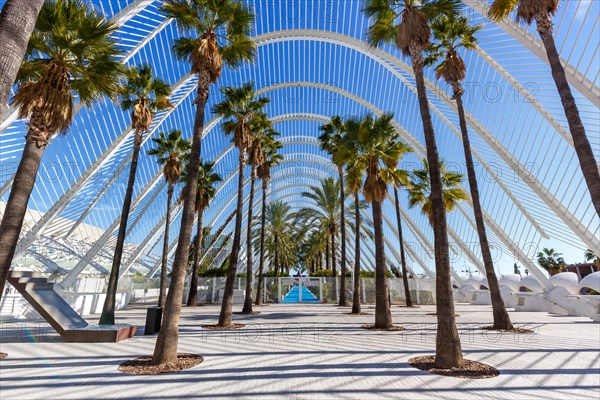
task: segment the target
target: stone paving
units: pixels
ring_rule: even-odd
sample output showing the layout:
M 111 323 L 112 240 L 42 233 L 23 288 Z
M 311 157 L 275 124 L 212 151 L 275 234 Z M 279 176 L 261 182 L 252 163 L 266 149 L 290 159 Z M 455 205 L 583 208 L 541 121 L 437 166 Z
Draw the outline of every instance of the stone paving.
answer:
M 457 305 L 458 321 L 465 357 L 498 367 L 502 375 L 494 379 L 472 380 L 436 376 L 412 368 L 407 362 L 410 357 L 433 354 L 435 343 L 435 326 L 434 305 L 411 309 L 393 307 L 394 322 L 407 328 L 402 332 L 378 332 L 361 329 L 359 325 L 373 322 L 374 315 L 356 316 L 343 315 L 350 310 L 331 305 L 281 304 L 258 308 L 262 313 L 251 316 L 235 315 L 235 321 L 248 325 L 244 329 L 228 332 L 203 331 L 199 325 L 217 322 L 219 306 L 205 306 L 182 310 L 179 351 L 200 353 L 206 360 L 195 368 L 175 374 L 148 376 L 125 375 L 116 370 L 119 364 L 128 359 L 152 353 L 156 336 L 139 336 L 118 344 L 81 344 L 63 343 L 46 325 L 32 321 L 3 324 L 0 350 L 9 354 L 9 358 L 0 361 L 0 399 L 20 400 L 25 399 L 149 399 L 330 399 L 600 399 L 600 326 L 589 319 L 525 312 L 511 314 L 514 324 L 535 329 L 535 334 L 497 334 L 476 329 L 491 322 L 491 306 Z M 145 307 L 134 307 L 118 314 L 119 322 L 132 322 L 144 327 Z M 366 306 L 364 311 L 374 313 L 374 306 Z

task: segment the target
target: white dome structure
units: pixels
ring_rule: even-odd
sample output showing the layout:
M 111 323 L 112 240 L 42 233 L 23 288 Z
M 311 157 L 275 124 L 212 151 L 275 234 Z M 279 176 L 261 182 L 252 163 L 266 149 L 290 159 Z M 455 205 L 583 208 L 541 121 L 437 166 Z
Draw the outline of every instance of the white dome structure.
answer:
M 523 283 L 521 283 L 522 279 L 521 276 L 517 274 L 510 274 L 512 275 L 508 275 L 502 276 L 499 280 L 499 285 L 501 286 L 505 286 L 509 288 L 513 291 L 518 292 Z
M 534 292 L 543 292 L 544 290 L 543 286 L 532 276 L 530 275 L 528 276 L 527 276 L 521 280 L 521 287 L 524 287 Z
M 556 286 L 563 287 L 571 294 L 577 294 L 579 291 L 578 285 L 579 281 L 577 274 L 573 272 L 562 272 L 555 275 L 550 278 L 550 282 Z
M 579 283 L 578 287 L 579 289 L 584 288 L 588 288 L 593 290 L 597 292 L 600 292 L 600 272 L 595 272 L 589 275 L 588 275 L 582 279 Z

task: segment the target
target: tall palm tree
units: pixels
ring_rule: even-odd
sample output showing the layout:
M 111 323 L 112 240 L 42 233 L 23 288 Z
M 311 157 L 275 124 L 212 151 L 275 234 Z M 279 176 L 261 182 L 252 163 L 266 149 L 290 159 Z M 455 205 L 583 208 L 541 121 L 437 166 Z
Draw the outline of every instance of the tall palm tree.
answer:
M 360 314 L 361 310 L 360 298 L 361 246 L 361 238 L 362 240 L 361 228 L 363 224 L 361 220 L 360 209 L 366 208 L 366 204 L 360 201 L 360 194 L 363 184 L 363 172 L 354 162 L 359 153 L 358 143 L 355 139 L 356 132 L 349 133 L 349 131 L 356 128 L 359 124 L 354 124 L 354 120 L 349 119 L 343 128 L 344 134 L 336 147 L 332 157 L 333 161 L 336 165 L 340 164 L 346 166 L 346 178 L 345 185 L 347 190 L 354 195 L 354 211 L 355 222 L 354 226 L 355 234 L 355 246 L 354 251 L 355 255 L 354 264 L 354 276 L 353 293 L 352 314 Z
M 221 175 L 213 171 L 214 163 L 210 162 L 203 162 L 201 159 L 196 194 L 196 200 L 194 209 L 198 216 L 197 221 L 197 232 L 194 241 L 194 246 L 195 250 L 193 259 L 189 293 L 188 292 L 187 306 L 197 306 L 197 297 L 198 275 L 202 250 L 202 245 L 204 241 L 204 232 L 203 219 L 204 211 L 208 208 L 211 201 L 216 196 L 216 184 L 222 181 Z M 187 179 L 187 177 L 181 177 Z
M 462 366 L 463 362 L 461 345 L 456 326 L 450 270 L 449 247 L 447 235 L 447 225 L 445 209 L 442 198 L 442 184 L 440 170 L 440 161 L 426 90 L 423 72 L 424 63 L 423 52 L 430 44 L 431 30 L 428 22 L 443 15 L 449 16 L 457 13 L 458 0 L 369 0 L 364 11 L 374 21 L 367 31 L 367 39 L 372 46 L 387 43 L 395 44 L 405 55 L 410 56 L 417 89 L 419 108 L 423 126 L 430 171 L 432 177 L 433 211 L 435 218 L 434 232 L 436 277 L 437 331 L 435 365 L 444 369 Z
M 516 21 L 530 25 L 534 21 L 545 48 L 554 81 L 557 88 L 573 140 L 574 147 L 579 160 L 580 166 L 590 194 L 596 213 L 600 217 L 600 173 L 598 163 L 586 134 L 585 128 L 582 122 L 577 105 L 571 91 L 553 36 L 553 23 L 552 19 L 558 8 L 559 0 L 494 0 L 487 15 L 494 21 L 502 20 L 516 8 Z
M 4 111 L 4 106 L 7 104 L 10 92 L 27 49 L 27 45 L 31 34 L 36 24 L 36 19 L 45 0 L 38 0 L 23 1 L 15 0 L 7 0 L 2 8 L 0 15 L 0 41 L 3 45 L 0 55 L 0 110 Z
M 182 138 L 182 132 L 178 130 L 171 130 L 166 136 L 164 132 L 160 132 L 158 138 L 151 138 L 156 147 L 148 151 L 147 155 L 156 156 L 158 164 L 163 166 L 163 175 L 167 183 L 167 205 L 162 257 L 161 264 L 160 287 L 158 304 L 160 308 L 164 307 L 167 279 L 167 264 L 169 241 L 169 230 L 171 218 L 172 197 L 175 185 L 179 180 L 182 174 L 185 163 L 189 157 L 190 143 Z
M 353 292 L 352 314 L 361 314 L 360 293 L 360 279 L 361 265 L 360 261 L 361 257 L 361 238 L 360 229 L 361 225 L 360 202 L 359 194 L 363 184 L 363 174 L 361 170 L 352 165 L 350 158 L 347 162 L 348 165 L 346 175 L 346 184 L 349 190 L 353 193 L 354 199 L 355 227 L 355 248 Z M 358 153 L 354 151 L 348 153 L 354 158 Z M 350 146 L 354 149 L 354 144 L 350 142 Z M 346 137 L 344 140 L 348 140 Z
M 255 183 L 258 176 L 258 167 L 266 162 L 266 152 L 270 140 L 274 140 L 275 131 L 273 130 L 272 125 L 266 114 L 260 112 L 251 121 L 251 125 L 250 129 L 254 138 L 248 150 L 248 163 L 251 167 L 251 183 L 250 196 L 248 208 L 247 245 L 247 262 L 246 285 L 244 305 L 241 313 L 250 314 L 253 312 L 252 305 L 252 294 L 254 270 L 253 265 L 252 236 L 252 228 L 255 188 Z
M 339 306 L 347 306 L 345 287 L 346 255 L 345 207 L 344 182 L 344 169 L 345 161 L 336 161 L 333 156 L 340 144 L 343 136 L 344 126 L 344 122 L 340 116 L 335 116 L 330 119 L 330 122 L 320 127 L 320 130 L 323 132 L 319 137 L 322 149 L 332 156 L 334 163 L 338 169 L 339 180 L 340 184 L 340 211 L 341 215 L 340 219 L 341 243 L 341 260 L 340 262 L 341 278 Z M 336 277 L 336 266 L 333 262 L 333 276 Z
M 400 207 L 398 191 L 398 186 L 394 185 L 393 189 L 394 193 L 394 199 L 397 222 L 397 226 L 401 259 L 401 265 L 403 285 L 405 293 L 406 303 L 406 307 L 412 307 L 413 305 L 408 282 L 408 272 L 406 264 L 406 257 L 404 243 L 402 223 L 402 219 L 400 213 Z
M 247 83 L 238 88 L 232 87 L 225 87 L 221 89 L 225 99 L 213 107 L 213 113 L 226 119 L 222 126 L 226 135 L 233 135 L 233 143 L 239 150 L 238 194 L 237 199 L 237 213 L 235 230 L 226 282 L 218 326 L 230 327 L 232 316 L 233 286 L 239 256 L 243 210 L 244 169 L 247 159 L 247 152 L 254 140 L 252 129 L 252 120 L 261 113 L 264 106 L 269 102 L 268 98 L 255 99 L 254 83 Z
M 257 176 L 261 179 L 262 187 L 262 196 L 261 213 L 260 232 L 259 255 L 259 265 L 257 291 L 255 304 L 259 306 L 262 304 L 262 297 L 264 274 L 265 244 L 266 207 L 267 209 L 266 201 L 268 185 L 271 178 L 271 169 L 280 163 L 283 159 L 282 155 L 277 152 L 284 146 L 279 141 L 275 140 L 270 140 L 264 150 L 265 152 L 265 160 L 257 169 Z
M 66 133 L 72 122 L 75 98 L 84 105 L 91 105 L 104 96 L 115 97 L 119 90 L 119 78 L 121 66 L 116 57 L 119 53 L 111 34 L 118 28 L 81 1 L 55 1 L 49 0 L 44 3 L 34 30 L 29 41 L 27 52 L 17 75 L 18 88 L 13 102 L 19 107 L 19 117 L 29 119 L 25 145 L 0 226 L 0 294 L 1 298 L 20 234 L 28 203 L 45 149 L 51 136 L 59 132 Z
M 411 175 L 410 182 L 407 188 L 409 200 L 409 207 L 412 208 L 418 205 L 424 215 L 426 215 L 432 227 L 435 225 L 435 214 L 433 208 L 433 200 L 432 187 L 430 177 L 430 171 L 427 160 L 423 159 L 423 168 L 413 170 Z M 447 170 L 442 160 L 440 166 L 442 185 L 442 190 L 443 202 L 446 213 L 455 209 L 460 201 L 464 201 L 468 199 L 468 194 L 460 186 L 463 176 L 462 174 Z
M 121 93 L 121 106 L 123 110 L 131 110 L 131 125 L 134 131 L 132 155 L 127 186 L 123 203 L 120 222 L 106 295 L 99 324 L 114 325 L 114 316 L 119 272 L 126 236 L 127 224 L 132 201 L 139 155 L 143 141 L 143 134 L 149 130 L 153 120 L 155 112 L 168 108 L 172 106 L 168 98 L 170 94 L 170 88 L 168 84 L 159 79 L 154 77 L 150 66 L 144 65 L 139 68 L 134 67 L 126 72 L 127 82 Z
M 503 301 L 494 267 L 482 213 L 478 186 L 465 117 L 462 99 L 464 89 L 462 85 L 466 72 L 466 66 L 458 51 L 460 48 L 469 49 L 474 47 L 477 41 L 475 34 L 482 25 L 470 26 L 465 17 L 442 17 L 432 22 L 432 29 L 435 42 L 429 50 L 429 55 L 426 60 L 426 64 L 431 64 L 440 59 L 444 58 L 435 68 L 436 79 L 443 79 L 453 87 L 453 99 L 456 101 L 459 119 L 468 178 L 477 230 L 481 247 L 481 251 L 490 293 L 493 311 L 494 329 L 509 330 L 513 328 L 511 321 Z
M 302 192 L 302 196 L 314 201 L 316 207 L 303 207 L 298 213 L 299 217 L 303 220 L 306 226 L 318 226 L 327 232 L 329 239 L 329 245 L 326 249 L 326 252 L 331 253 L 331 261 L 332 277 L 337 278 L 336 267 L 336 262 L 335 239 L 341 227 L 342 216 L 340 203 L 341 203 L 340 193 L 342 184 L 332 178 L 328 178 L 321 181 L 321 186 L 310 186 L 308 191 Z M 336 293 L 332 290 L 332 299 L 336 300 Z
M 236 67 L 242 63 L 253 59 L 255 47 L 249 36 L 254 17 L 248 6 L 240 0 L 223 0 L 217 1 L 195 0 L 167 0 L 161 8 L 168 18 L 173 18 L 180 29 L 185 32 L 195 34 L 175 39 L 173 50 L 178 58 L 188 60 L 191 64 L 191 72 L 198 76 L 198 86 L 196 103 L 196 111 L 192 139 L 186 195 L 183 208 L 178 243 L 174 259 L 170 286 L 166 301 L 163 322 L 156 343 L 152 360 L 152 364 L 164 364 L 177 361 L 178 328 L 183 296 L 183 289 L 189 254 L 188 249 L 193 227 L 197 182 L 200 166 L 201 144 L 204 125 L 204 110 L 208 97 L 210 85 L 219 80 L 223 61 L 231 67 Z
M 371 203 L 374 227 L 376 274 L 376 297 L 375 328 L 388 329 L 392 327 L 392 319 L 388 294 L 388 286 L 386 274 L 385 252 L 383 230 L 382 204 L 386 196 L 388 184 L 400 180 L 399 172 L 396 167 L 401 157 L 408 150 L 398 139 L 398 135 L 392 123 L 393 113 L 386 113 L 375 119 L 371 114 L 361 118 L 349 118 L 346 122 L 346 137 L 340 148 L 340 157 L 346 157 L 350 154 L 354 154 L 354 160 L 348 165 L 353 169 L 367 175 L 362 188 L 365 199 Z

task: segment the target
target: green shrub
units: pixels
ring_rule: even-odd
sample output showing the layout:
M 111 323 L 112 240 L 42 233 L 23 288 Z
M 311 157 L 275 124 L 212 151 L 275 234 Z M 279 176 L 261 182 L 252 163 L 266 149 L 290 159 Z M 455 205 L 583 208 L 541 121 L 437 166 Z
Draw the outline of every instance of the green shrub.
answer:
M 310 274 L 311 277 L 332 277 L 333 275 L 333 271 L 330 269 L 326 269 L 324 270 L 320 270 L 314 273 Z

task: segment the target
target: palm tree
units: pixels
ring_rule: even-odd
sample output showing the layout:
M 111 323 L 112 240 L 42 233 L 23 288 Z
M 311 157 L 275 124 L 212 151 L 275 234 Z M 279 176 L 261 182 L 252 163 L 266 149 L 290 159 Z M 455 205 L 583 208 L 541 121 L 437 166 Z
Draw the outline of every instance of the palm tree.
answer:
M 402 224 L 402 219 L 400 213 L 400 207 L 398 191 L 398 186 L 408 186 L 408 173 L 403 170 L 399 170 L 401 181 L 395 182 L 393 186 L 395 207 L 397 222 L 397 226 L 401 259 L 401 265 L 402 277 L 407 307 L 412 307 L 413 305 L 408 280 L 408 272 L 406 264 L 406 257 L 404 243 Z
M 561 253 L 556 252 L 553 248 L 543 248 L 542 252 L 538 252 L 537 256 L 538 264 L 547 271 L 551 276 L 561 272 L 566 265 Z
M 360 229 L 361 225 L 360 202 L 359 194 L 363 184 L 363 172 L 353 166 L 349 166 L 346 175 L 346 184 L 349 190 L 353 193 L 354 199 L 355 227 L 355 247 L 354 272 L 353 293 L 352 314 L 361 314 L 360 293 L 360 279 L 361 265 L 360 261 L 361 255 L 361 238 Z M 354 157 L 358 153 L 352 153 Z
M 494 21 L 498 21 L 506 17 L 516 8 L 516 22 L 523 22 L 528 25 L 535 21 L 537 30 L 543 42 L 551 69 L 552 75 L 560 97 L 572 137 L 574 146 L 596 213 L 600 217 L 600 174 L 597 161 L 594 155 L 569 84 L 553 37 L 553 24 L 552 19 L 558 8 L 559 0 L 494 0 L 487 15 Z
M 163 166 L 163 175 L 167 183 L 167 205 L 161 269 L 159 298 L 158 303 L 159 307 L 163 308 L 165 300 L 167 279 L 167 264 L 169 241 L 169 232 L 172 201 L 172 197 L 175 185 L 179 180 L 182 174 L 183 167 L 189 155 L 190 143 L 182 138 L 182 132 L 178 130 L 172 130 L 167 134 L 160 132 L 158 138 L 151 138 L 156 147 L 148 151 L 147 155 L 156 156 L 158 164 Z
M 31 34 L 36 24 L 37 17 L 45 0 L 33 0 L 27 1 L 11 0 L 7 0 L 2 8 L 0 15 L 0 43 L 4 44 L 0 56 L 0 109 L 4 110 L 4 106 L 7 104 L 10 92 L 27 49 L 27 45 Z
M 194 36 L 182 37 L 175 40 L 173 50 L 178 58 L 188 60 L 191 64 L 191 72 L 198 76 L 198 86 L 196 103 L 196 112 L 193 131 L 186 194 L 182 215 L 178 243 L 173 263 L 171 281 L 165 306 L 163 322 L 157 340 L 152 360 L 153 364 L 163 364 L 177 361 L 178 328 L 183 296 L 183 289 L 189 254 L 188 248 L 193 228 L 197 183 L 200 165 L 201 145 L 204 122 L 204 110 L 208 97 L 210 85 L 219 79 L 223 61 L 231 67 L 236 67 L 242 63 L 253 59 L 255 46 L 249 36 L 254 16 L 241 0 L 224 0 L 216 1 L 194 0 L 167 0 L 161 8 L 168 18 L 173 18 L 180 29 L 187 33 L 194 32 Z
M 433 209 L 433 197 L 430 178 L 430 172 L 427 160 L 423 159 L 423 168 L 413 170 L 411 176 L 407 189 L 409 198 L 409 207 L 412 208 L 418 205 L 421 209 L 422 213 L 426 215 L 432 227 L 435 225 L 435 215 Z M 445 211 L 449 212 L 455 209 L 460 201 L 468 200 L 468 194 L 464 191 L 460 185 L 463 177 L 463 175 L 459 173 L 448 171 L 445 166 L 442 160 L 440 166 L 442 185 L 442 189 L 443 203 L 445 207 Z
M 435 218 L 434 232 L 436 277 L 437 330 L 435 363 L 437 367 L 446 369 L 461 366 L 463 362 L 461 345 L 456 326 L 450 271 L 449 247 L 447 235 L 447 225 L 445 209 L 442 198 L 442 184 L 440 170 L 440 161 L 426 90 L 423 72 L 424 63 L 423 52 L 430 44 L 431 31 L 428 22 L 443 15 L 449 16 L 457 13 L 458 0 L 369 0 L 364 11 L 374 21 L 367 31 L 367 40 L 374 46 L 389 42 L 400 48 L 403 54 L 411 57 L 412 67 L 415 77 L 420 113 L 422 121 L 432 184 L 433 211 Z
M 262 244 L 266 252 L 265 257 L 273 268 L 275 276 L 279 276 L 281 266 L 281 273 L 286 265 L 291 265 L 297 262 L 298 244 L 297 233 L 295 228 L 297 220 L 297 216 L 291 212 L 290 206 L 280 201 L 275 201 L 268 204 L 265 211 L 264 234 L 263 238 L 263 226 L 255 227 L 253 236 L 255 249 Z
M 79 1 L 56 1 L 48 0 L 44 4 L 29 43 L 25 58 L 17 75 L 18 88 L 13 102 L 19 107 L 19 118 L 29 118 L 27 135 L 23 152 L 0 226 L 0 299 L 4 291 L 4 287 L 20 234 L 28 203 L 37 175 L 42 157 L 51 136 L 59 132 L 66 133 L 72 122 L 75 97 L 81 104 L 91 105 L 104 96 L 114 97 L 120 91 L 118 83 L 121 67 L 116 57 L 119 53 L 111 34 L 117 27 L 91 8 Z
M 264 150 L 265 152 L 265 160 L 257 169 L 257 176 L 261 179 L 262 187 L 262 198 L 260 232 L 259 255 L 259 265 L 257 291 L 255 304 L 258 306 L 262 305 L 262 297 L 264 274 L 264 265 L 265 255 L 264 251 L 266 216 L 266 200 L 268 184 L 271 178 L 271 169 L 280 163 L 284 158 L 277 152 L 284 146 L 277 140 L 268 141 L 268 144 Z
M 252 306 L 252 294 L 254 270 L 253 265 L 252 236 L 252 228 L 254 201 L 255 189 L 255 184 L 258 174 L 258 167 L 266 162 L 266 156 L 265 152 L 271 140 L 275 140 L 273 136 L 278 135 L 273 129 L 272 125 L 265 113 L 259 113 L 251 121 L 251 125 L 250 129 L 254 138 L 248 150 L 248 163 L 251 167 L 251 186 L 249 203 L 248 208 L 247 245 L 247 264 L 246 283 L 245 298 L 242 313 L 249 314 L 253 313 Z
M 225 87 L 221 89 L 225 99 L 213 107 L 213 113 L 226 119 L 223 123 L 223 129 L 226 135 L 233 135 L 233 143 L 239 150 L 238 194 L 237 199 L 237 213 L 235 230 L 226 282 L 218 325 L 226 327 L 231 325 L 233 293 L 233 287 L 240 249 L 243 202 L 244 170 L 247 159 L 247 152 L 254 140 L 253 133 L 251 129 L 253 119 L 262 112 L 262 108 L 269 102 L 268 98 L 255 99 L 254 83 L 248 83 L 238 88 L 230 87 Z
M 357 175 L 367 174 L 362 189 L 366 200 L 371 203 L 373 214 L 375 249 L 375 283 L 376 287 L 375 306 L 375 327 L 379 329 L 388 329 L 392 327 L 392 316 L 389 302 L 385 260 L 385 247 L 383 233 L 383 219 L 381 207 L 387 192 L 387 186 L 396 174 L 396 167 L 405 149 L 403 145 L 397 141 L 398 135 L 392 123 L 393 114 L 387 113 L 375 119 L 371 114 L 361 118 L 354 117 L 346 119 L 346 133 L 336 157 L 352 159 L 347 168 Z
M 340 203 L 342 201 L 339 194 L 342 189 L 342 183 L 331 178 L 327 178 L 322 181 L 320 186 L 310 186 L 308 191 L 302 192 L 302 196 L 314 201 L 316 207 L 303 207 L 298 213 L 299 217 L 303 220 L 306 226 L 318 226 L 328 234 L 330 244 L 326 249 L 326 253 L 331 253 L 332 277 L 337 278 L 336 265 L 335 239 L 341 227 L 342 216 Z M 336 300 L 336 294 L 334 290 L 332 293 L 332 300 Z
M 340 147 L 339 157 L 348 158 L 351 154 L 355 156 L 349 167 L 356 170 L 356 174 L 367 174 L 362 190 L 366 200 L 371 203 L 374 227 L 376 274 L 376 297 L 375 328 L 382 329 L 389 329 L 393 326 L 388 295 L 388 286 L 386 274 L 385 252 L 383 230 L 382 204 L 386 196 L 388 184 L 400 180 L 399 171 L 396 167 L 402 155 L 408 150 L 398 139 L 398 135 L 392 123 L 393 113 L 386 113 L 376 119 L 370 114 L 362 118 L 349 118 L 346 122 L 346 136 Z
M 598 267 L 599 265 L 600 267 L 600 257 L 599 257 L 590 249 L 586 249 L 586 251 L 584 253 L 584 257 L 586 262 L 592 263 Z
M 192 272 L 190 282 L 190 287 L 187 302 L 187 306 L 197 306 L 197 296 L 198 276 L 202 246 L 204 239 L 204 232 L 203 219 L 204 211 L 208 208 L 211 201 L 216 196 L 216 184 L 222 181 L 221 175 L 213 171 L 214 163 L 210 162 L 203 162 L 201 159 L 199 174 L 197 183 L 196 198 L 194 209 L 198 216 L 197 221 L 197 232 L 194 241 L 194 246 L 195 250 L 192 267 Z M 183 180 L 188 178 L 182 175 Z
M 149 130 L 153 120 L 155 112 L 168 108 L 172 106 L 168 98 L 170 94 L 170 88 L 168 84 L 157 78 L 153 77 L 152 69 L 148 65 L 144 65 L 139 68 L 134 67 L 126 72 L 127 82 L 121 93 L 121 106 L 123 110 L 132 110 L 131 117 L 131 125 L 134 130 L 134 136 L 131 162 L 127 186 L 123 203 L 120 222 L 110 275 L 107 288 L 107 292 L 99 324 L 114 325 L 114 317 L 117 287 L 120 267 L 126 236 L 127 224 L 132 201 L 139 155 L 143 139 L 143 134 Z
M 480 200 L 478 185 L 474 165 L 465 117 L 462 97 L 464 90 L 462 85 L 466 72 L 466 65 L 458 52 L 460 48 L 469 49 L 474 47 L 477 41 L 475 34 L 482 26 L 469 26 L 467 19 L 463 17 L 442 17 L 432 22 L 432 29 L 435 42 L 429 50 L 429 55 L 426 60 L 426 64 L 430 64 L 442 58 L 444 59 L 435 67 L 436 79 L 443 79 L 453 87 L 453 98 L 456 102 L 460 124 L 468 178 L 477 230 L 481 247 L 482 256 L 492 303 L 494 323 L 492 328 L 502 330 L 512 330 L 513 326 L 503 301 L 494 267 L 484 223 Z
M 336 165 L 341 164 L 346 166 L 346 189 L 353 194 L 354 198 L 355 226 L 355 247 L 353 297 L 352 310 L 352 314 L 361 314 L 360 293 L 360 279 L 361 265 L 360 261 L 361 253 L 361 236 L 360 227 L 362 226 L 360 213 L 361 205 L 359 194 L 362 189 L 363 183 L 363 171 L 358 168 L 354 162 L 359 153 L 358 144 L 354 139 L 356 133 L 346 133 L 358 125 L 353 124 L 353 120 L 349 120 L 342 129 L 345 133 L 336 147 L 333 153 L 333 161 Z
M 301 257 L 312 268 L 308 269 L 310 273 L 316 273 L 319 268 L 318 267 L 321 256 L 326 247 L 327 237 L 322 230 L 314 229 L 307 233 L 305 240 L 302 241 L 301 250 Z
M 335 116 L 330 119 L 330 122 L 320 127 L 322 133 L 319 138 L 322 149 L 332 156 L 334 163 L 338 169 L 339 180 L 340 184 L 340 207 L 341 253 L 341 259 L 340 264 L 341 278 L 339 306 L 347 306 L 345 287 L 346 255 L 345 207 L 344 182 L 344 169 L 345 161 L 337 161 L 333 156 L 340 144 L 343 136 L 344 126 L 344 122 L 340 116 Z M 336 266 L 334 261 L 332 268 L 334 278 L 336 275 Z

